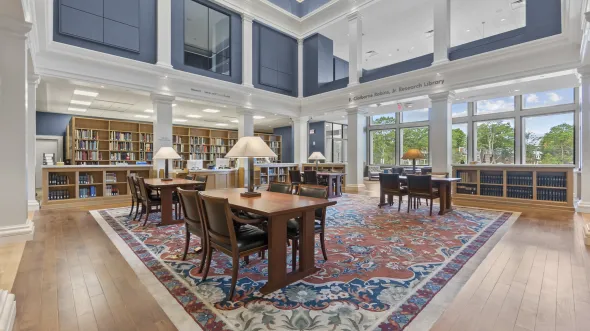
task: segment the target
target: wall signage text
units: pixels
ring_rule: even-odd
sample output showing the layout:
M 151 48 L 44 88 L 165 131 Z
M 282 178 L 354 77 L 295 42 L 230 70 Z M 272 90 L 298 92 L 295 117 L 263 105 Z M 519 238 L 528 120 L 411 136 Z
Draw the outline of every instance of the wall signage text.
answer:
M 364 100 L 382 96 L 393 95 L 397 93 L 410 91 L 429 87 L 433 87 L 440 86 L 444 85 L 445 79 L 440 79 L 442 80 L 428 81 L 419 83 L 414 85 L 404 86 L 400 86 L 396 88 L 393 88 L 389 90 L 377 91 L 372 93 L 360 95 L 352 97 L 349 97 L 349 102 Z

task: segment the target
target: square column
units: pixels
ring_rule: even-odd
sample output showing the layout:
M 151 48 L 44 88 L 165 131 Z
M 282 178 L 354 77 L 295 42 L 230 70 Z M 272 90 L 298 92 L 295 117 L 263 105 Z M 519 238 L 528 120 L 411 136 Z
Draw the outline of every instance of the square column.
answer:
M 243 73 L 242 73 L 244 86 L 253 87 L 253 68 L 253 57 L 252 53 L 253 41 L 253 26 L 252 18 L 250 15 L 243 13 L 242 16 L 242 30 L 243 34 L 242 39 L 242 58 L 243 62 L 242 67 Z
M 434 0 L 434 35 L 433 39 L 434 43 L 434 60 L 432 66 L 449 62 L 448 53 L 450 46 L 450 0 Z
M 36 174 L 36 94 L 38 85 L 40 81 L 40 76 L 33 73 L 33 68 L 28 68 L 29 72 L 27 82 L 27 111 L 26 118 L 27 122 L 26 143 L 27 147 L 26 151 L 27 161 L 27 187 L 28 211 L 34 211 L 39 209 L 39 204 L 35 196 L 36 188 L 35 180 Z
M 455 96 L 454 92 L 443 92 L 429 95 L 432 105 L 430 111 L 430 149 L 432 172 L 444 172 L 451 173 L 452 155 L 452 103 Z
M 581 144 L 580 149 L 580 157 L 582 184 L 578 189 L 580 192 L 580 199 L 577 204 L 576 209 L 577 212 L 590 213 L 590 68 L 585 68 L 583 69 L 577 69 L 581 79 L 580 94 L 581 113 L 580 134 L 579 144 Z
M 346 185 L 347 191 L 354 191 L 365 187 L 364 182 L 364 171 L 366 152 L 366 141 L 367 137 L 366 128 L 367 123 L 366 112 L 357 108 L 347 109 L 348 119 L 348 138 L 347 151 L 348 161 L 346 167 Z
M 348 15 L 349 37 L 349 82 L 348 86 L 354 86 L 360 84 L 360 78 L 362 75 L 363 58 L 362 49 L 362 20 L 359 12 L 354 12 Z
M 0 140 L 4 141 L 3 148 L 3 154 L 9 156 L 0 158 L 0 182 L 8 189 L 0 190 L 0 209 L 2 213 L 0 220 L 0 243 L 33 239 L 34 223 L 28 219 L 27 195 L 27 138 L 27 50 L 26 46 L 27 34 L 31 29 L 31 23 L 0 15 L 0 77 L 0 112 L 1 116 L 0 127 Z
M 304 117 L 294 118 L 292 125 L 294 148 L 294 162 L 299 164 L 307 162 L 309 157 L 308 150 L 309 133 L 308 128 L 309 116 L 302 116 Z
M 253 117 L 254 113 L 252 109 L 243 108 L 237 110 L 238 118 L 239 121 L 238 126 L 238 138 L 250 136 L 254 136 L 254 121 Z M 243 179 L 244 187 L 248 187 L 249 183 L 247 174 L 249 173 L 249 167 L 247 159 L 238 159 L 238 167 L 244 169 L 244 175 Z
M 172 147 L 173 123 L 172 124 L 173 114 L 173 107 L 172 105 L 175 99 L 174 96 L 158 94 L 152 94 L 151 97 L 153 104 L 153 108 L 155 116 L 153 122 L 154 144 L 154 156 L 161 147 Z M 153 167 L 159 175 L 159 170 L 165 168 L 165 160 L 153 160 Z M 168 165 L 169 169 L 173 168 L 172 160 L 168 160 L 169 164 Z
M 171 19 L 171 0 L 157 0 L 157 61 L 156 65 L 166 68 L 172 68 L 171 61 L 171 38 L 172 34 Z

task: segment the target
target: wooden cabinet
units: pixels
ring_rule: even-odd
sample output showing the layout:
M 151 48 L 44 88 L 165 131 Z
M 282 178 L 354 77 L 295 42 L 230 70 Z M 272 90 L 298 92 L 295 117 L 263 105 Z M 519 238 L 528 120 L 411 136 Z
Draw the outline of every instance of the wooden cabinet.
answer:
M 237 169 L 230 169 L 226 170 L 206 170 L 190 171 L 189 174 L 199 176 L 207 175 L 207 181 L 206 190 L 223 189 L 230 188 L 234 188 L 238 187 L 237 179 L 238 181 Z

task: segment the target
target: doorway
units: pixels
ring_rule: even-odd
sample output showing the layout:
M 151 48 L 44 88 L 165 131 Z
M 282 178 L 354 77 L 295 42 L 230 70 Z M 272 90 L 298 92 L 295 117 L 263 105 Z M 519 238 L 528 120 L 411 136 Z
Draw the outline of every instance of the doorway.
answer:
M 63 136 L 52 136 L 36 135 L 36 160 L 35 181 L 35 185 L 36 189 L 40 189 L 42 186 L 42 178 L 43 156 L 44 153 L 52 153 L 56 156 L 55 159 L 56 162 L 63 160 Z

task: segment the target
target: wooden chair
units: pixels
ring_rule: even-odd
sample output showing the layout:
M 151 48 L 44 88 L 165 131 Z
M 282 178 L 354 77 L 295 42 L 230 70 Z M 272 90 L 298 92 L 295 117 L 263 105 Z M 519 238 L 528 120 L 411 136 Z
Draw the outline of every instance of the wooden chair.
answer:
M 139 185 L 142 207 L 140 218 L 141 220 L 141 216 L 145 211 L 145 218 L 143 226 L 145 227 L 148 221 L 149 215 L 154 207 L 156 208 L 156 211 L 161 211 L 161 198 L 150 195 L 148 190 L 145 184 L 144 178 L 140 177 L 136 179 Z
M 432 175 L 407 175 L 408 187 L 408 214 L 410 209 L 410 204 L 413 198 L 414 199 L 424 198 L 430 201 L 430 216 L 432 216 L 433 200 L 440 197 L 440 192 L 432 186 Z
M 202 281 L 206 280 L 211 262 L 212 254 L 212 250 L 215 249 L 227 255 L 232 257 L 232 281 L 228 300 L 232 300 L 237 280 L 240 257 L 245 257 L 268 249 L 268 234 L 256 227 L 249 225 L 259 221 L 239 218 L 231 212 L 228 200 L 224 198 L 220 198 L 210 197 L 204 194 L 200 194 L 200 200 L 205 227 L 205 231 L 207 243 L 207 254 L 205 268 L 203 274 Z M 235 222 L 241 225 L 237 230 L 233 222 Z
M 194 177 L 194 180 L 204 182 L 203 184 L 199 184 L 195 185 L 195 188 L 200 191 L 205 191 L 206 189 L 208 177 L 207 175 L 199 175 Z
M 422 167 L 420 170 L 421 174 L 424 175 L 432 174 L 432 167 Z
M 408 190 L 407 187 L 402 186 L 399 178 L 399 174 L 387 174 L 382 173 L 379 174 L 380 190 L 380 199 L 379 208 L 385 205 L 389 204 L 390 206 L 393 205 L 393 196 L 398 196 L 398 213 L 401 209 L 402 197 L 408 194 Z M 386 194 L 388 197 L 388 203 L 385 203 L 385 198 Z
M 296 260 L 300 234 L 299 230 L 301 218 L 292 219 L 287 222 L 287 237 L 292 241 L 292 270 L 296 270 Z M 324 260 L 328 260 L 325 244 L 325 230 L 326 208 L 319 208 L 315 210 L 315 216 L 314 233 L 320 235 L 320 242 Z M 327 199 L 328 193 L 327 187 L 314 185 L 301 185 L 299 189 L 299 195 L 309 197 Z
M 318 185 L 318 181 L 317 172 L 314 170 L 305 170 L 304 173 L 304 184 L 311 185 Z
M 198 200 L 199 198 L 198 191 L 194 190 L 184 190 L 180 188 L 177 188 L 180 204 L 184 215 L 186 238 L 184 251 L 182 260 L 186 260 L 190 243 L 191 233 L 196 235 L 201 239 L 202 253 L 200 266 L 198 272 L 201 273 L 205 264 L 206 250 L 206 245 L 207 245 L 201 207 Z
M 187 180 L 194 180 L 194 176 L 192 175 L 186 175 L 185 178 Z
M 132 201 L 131 209 L 129 214 L 128 217 L 132 217 L 131 216 L 135 207 L 135 214 L 133 218 L 134 221 L 137 217 L 139 213 L 139 207 L 141 203 L 141 196 L 139 193 L 134 176 L 128 176 L 127 179 L 130 190 Z
M 288 194 L 292 194 L 292 188 L 291 184 L 279 182 L 271 182 L 268 187 L 268 191 L 272 192 Z
M 292 190 L 295 189 L 295 193 L 299 192 L 298 191 L 298 189 L 302 182 L 301 181 L 301 172 L 298 170 L 289 170 L 289 174 L 291 185 Z

